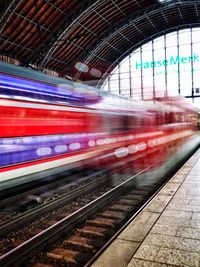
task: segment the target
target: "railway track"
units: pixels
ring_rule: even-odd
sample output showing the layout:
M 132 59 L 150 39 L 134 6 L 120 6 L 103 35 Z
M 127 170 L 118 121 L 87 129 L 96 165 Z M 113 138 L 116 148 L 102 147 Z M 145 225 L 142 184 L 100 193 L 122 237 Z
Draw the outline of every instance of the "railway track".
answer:
M 19 238 L 22 242 L 21 237 L 25 239 L 29 238 L 35 234 L 35 232 L 38 232 L 38 224 L 44 230 L 50 226 L 54 222 L 59 220 L 88 203 L 90 201 L 91 201 L 99 195 L 103 194 L 115 185 L 110 184 L 114 170 L 113 170 L 99 171 L 94 173 L 82 179 L 77 180 L 72 184 L 76 185 L 75 190 L 72 186 L 71 192 L 69 189 L 69 184 L 65 185 L 68 189 L 64 194 L 58 197 L 56 196 L 52 197 L 51 201 L 46 202 L 17 216 L 10 218 L 10 220 L 4 221 L 0 225 L 0 255 L 7 252 L 12 249 L 19 244 Z M 118 166 L 118 171 L 120 171 L 126 168 L 123 166 Z M 101 190 L 98 188 L 101 187 Z
M 138 178 L 140 181 L 142 176 L 154 166 L 149 167 L 140 173 L 131 177 L 126 181 L 97 197 L 98 193 L 90 196 L 92 200 L 87 204 L 81 207 L 77 207 L 73 213 L 66 213 L 62 215 L 58 221 L 51 218 L 48 222 L 49 227 L 43 230 L 39 224 L 29 236 L 23 236 L 22 241 L 20 238 L 15 240 L 16 247 L 5 253 L 0 258 L 0 263 L 4 266 L 29 266 L 33 267 L 66 266 L 83 266 L 92 261 L 92 259 L 106 244 L 127 221 L 138 212 L 145 203 L 155 192 L 163 184 L 163 180 L 155 180 L 149 186 L 137 184 Z
M 87 174 L 87 171 L 83 170 L 82 172 L 63 173 L 57 176 L 50 182 L 43 185 L 38 185 L 33 189 L 28 189 L 17 192 L 11 196 L 7 196 L 0 200 L 0 224 L 4 223 L 8 220 L 20 215 L 28 210 L 37 206 L 45 203 L 50 202 L 56 198 L 59 198 L 65 195 L 69 192 L 98 178 L 106 172 L 101 171 L 95 172 L 92 174 Z
M 48 212 L 52 211 L 84 194 L 91 190 L 95 190 L 95 188 L 104 184 L 110 187 L 110 182 L 116 172 L 121 171 L 128 168 L 131 160 L 127 160 L 113 165 L 110 169 L 94 171 L 88 175 L 86 171 L 79 173 L 72 174 L 71 176 L 65 177 L 66 175 L 61 172 L 60 176 L 64 177 L 60 180 L 52 182 L 43 186 L 38 187 L 4 199 L 0 201 L 0 236 L 4 235 L 9 232 L 22 225 Z
M 82 195 L 87 193 L 94 189 L 98 186 L 100 185 L 104 185 L 105 181 L 103 178 L 99 178 L 84 185 L 80 186 L 77 188 L 58 198 L 43 204 L 32 209 L 9 220 L 0 224 L 0 234 L 1 236 L 13 231 L 26 223 L 27 223 L 54 210 L 58 209 L 62 206 L 67 204 L 67 203 L 76 199 Z

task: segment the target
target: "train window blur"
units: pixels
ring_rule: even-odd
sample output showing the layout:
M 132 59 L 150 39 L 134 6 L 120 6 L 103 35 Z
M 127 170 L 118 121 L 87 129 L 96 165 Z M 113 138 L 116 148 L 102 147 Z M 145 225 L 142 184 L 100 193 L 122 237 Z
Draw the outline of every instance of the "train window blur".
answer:
M 162 114 L 158 113 L 157 113 L 156 117 L 156 121 L 157 125 L 162 125 L 164 121 L 163 118 Z
M 5 182 L 5 186 L 9 186 L 6 180 L 16 179 L 21 176 L 27 176 L 45 171 L 50 172 L 56 172 L 62 168 L 66 169 L 84 164 L 97 168 L 108 168 L 116 164 L 125 157 L 131 160 L 136 155 L 144 157 L 144 162 L 149 163 L 150 155 L 156 151 L 156 155 L 162 150 L 178 148 L 177 144 L 196 135 L 197 111 L 190 104 L 185 103 L 184 99 L 173 99 L 165 98 L 150 102 L 138 102 L 122 97 L 112 95 L 99 90 L 88 88 L 93 92 L 89 94 L 73 91 L 74 83 L 69 81 L 70 86 L 64 95 L 64 91 L 54 92 L 50 91 L 56 88 L 55 84 L 44 90 L 43 86 L 49 82 L 47 75 L 42 83 L 39 75 L 35 72 L 0 62 L 0 70 L 5 76 L 12 75 L 13 70 L 21 71 L 26 78 L 27 84 L 22 84 L 20 90 L 12 86 L 14 81 L 9 78 L 8 83 L 8 95 L 4 89 L 4 94 L 0 99 L 1 103 L 0 108 L 0 122 L 1 126 L 0 139 L 0 166 Z M 28 88 L 32 83 L 32 76 L 36 82 L 35 86 L 40 83 L 41 87 Z M 67 98 L 61 103 L 62 96 Z M 134 168 L 138 168 L 133 161 Z M 8 73 L 4 73 L 6 67 Z M 156 156 L 151 159 L 157 160 Z M 141 163 L 141 168 L 145 167 Z M 19 183 L 25 181 L 21 179 Z

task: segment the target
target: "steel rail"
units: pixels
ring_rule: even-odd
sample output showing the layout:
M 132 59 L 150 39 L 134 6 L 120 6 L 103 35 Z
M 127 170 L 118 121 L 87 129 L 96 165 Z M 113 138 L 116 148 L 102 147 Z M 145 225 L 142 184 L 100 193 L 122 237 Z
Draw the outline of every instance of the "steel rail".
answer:
M 14 229 L 18 228 L 28 222 L 46 213 L 58 208 L 84 194 L 100 185 L 106 183 L 105 178 L 107 181 L 107 178 L 103 177 L 97 179 L 79 187 L 79 188 L 75 189 L 71 192 L 66 195 L 62 196 L 55 200 L 50 201 L 47 203 L 42 204 L 38 207 L 32 209 L 18 216 L 14 219 L 10 219 L 7 223 L 5 222 L 1 223 L 0 226 L 0 236 L 7 234 L 9 232 L 14 230 Z
M 27 257 L 27 255 L 30 256 L 34 255 L 36 251 L 40 250 L 45 247 L 48 242 L 53 242 L 57 240 L 62 235 L 63 231 L 67 232 L 75 228 L 76 225 L 84 221 L 87 217 L 92 215 L 96 213 L 99 209 L 107 205 L 110 201 L 114 200 L 117 196 L 125 191 L 130 188 L 130 186 L 134 184 L 135 178 L 149 170 L 155 167 L 155 166 L 161 162 L 159 161 L 146 168 L 137 174 L 132 176 L 126 181 L 112 189 L 110 191 L 99 197 L 83 207 L 48 228 L 20 245 L 7 253 L 0 257 L 0 264 L 5 267 L 12 266 L 20 266 L 21 263 L 24 262 Z
M 10 197 L 5 197 L 4 199 L 0 200 L 0 208 L 6 205 L 8 205 L 8 203 L 15 202 L 13 201 L 17 200 L 27 197 L 28 195 L 32 195 L 40 193 L 48 189 L 56 188 L 55 187 L 56 185 L 60 186 L 64 185 L 61 183 L 68 181 L 69 181 L 69 185 L 72 181 L 72 179 L 74 179 L 74 176 L 81 175 L 77 172 L 78 173 L 70 173 L 62 172 L 60 173 L 56 173 L 58 174 L 54 176 L 57 180 L 51 182 L 47 182 L 47 179 L 49 178 L 44 178 L 46 179 L 45 183 L 47 183 L 40 186 L 39 187 L 39 183 L 34 189 L 29 189 L 24 192 L 19 193 L 17 192 L 20 192 L 20 188 L 18 191 L 16 188 L 16 194 Z M 93 177 L 97 177 L 102 174 L 103 174 L 103 171 L 99 171 L 92 174 L 88 174 L 90 175 L 84 174 L 86 175 L 83 174 L 79 177 L 76 178 L 79 179 L 80 177 L 80 180 L 85 179 L 93 179 Z M 79 180 L 73 180 L 73 183 L 76 182 L 80 181 Z M 5 194 L 4 192 L 5 190 L 1 191 L 0 192 L 1 195 L 1 192 Z M 21 191 L 24 191 L 22 188 Z M 85 178 L 81 178 L 81 176 L 83 177 Z M 59 177 L 59 181 L 58 179 Z

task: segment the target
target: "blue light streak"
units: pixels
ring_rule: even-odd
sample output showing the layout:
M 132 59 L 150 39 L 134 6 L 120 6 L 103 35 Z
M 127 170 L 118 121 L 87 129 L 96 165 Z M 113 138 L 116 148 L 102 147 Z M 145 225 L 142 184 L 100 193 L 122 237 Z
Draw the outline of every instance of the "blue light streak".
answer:
M 75 88 L 74 83 L 70 86 L 65 84 L 63 89 L 61 84 L 61 86 L 46 84 L 41 82 L 33 81 L 18 77 L 16 77 L 0 73 L 0 95 L 3 97 L 8 98 L 8 96 L 15 99 L 15 98 L 20 96 L 22 100 L 37 101 L 35 100 L 42 101 L 53 103 L 54 102 L 75 104 L 76 102 L 79 104 L 86 104 L 95 103 L 99 101 L 99 95 L 97 94 L 87 92 L 86 89 L 81 92 L 81 88 Z

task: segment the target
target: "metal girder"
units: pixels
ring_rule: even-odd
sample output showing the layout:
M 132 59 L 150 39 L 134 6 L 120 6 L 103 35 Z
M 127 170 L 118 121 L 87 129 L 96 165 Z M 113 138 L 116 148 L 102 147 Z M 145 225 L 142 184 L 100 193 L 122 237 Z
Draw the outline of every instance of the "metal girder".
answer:
M 127 41 L 132 45 L 134 45 L 134 43 L 127 37 L 121 32 L 119 33 L 125 40 L 126 38 L 126 42 Z
M 75 41 L 76 37 L 73 38 L 64 40 L 61 40 L 62 43 L 70 44 L 82 50 L 84 54 L 85 50 L 82 46 L 81 46 L 77 44 L 73 41 L 74 39 Z M 56 58 L 52 56 L 52 53 L 49 58 L 49 62 L 51 60 L 59 61 L 58 62 L 62 63 L 62 62 L 61 60 L 57 60 Z M 39 70 L 43 70 L 45 67 L 41 68 L 39 65 L 38 68 Z M 80 38 L 81 36 L 82 35 L 78 35 L 77 38 Z M 68 66 L 71 66 L 69 65 L 71 64 L 67 63 Z M 40 56 L 44 56 L 46 55 L 42 55 Z M 35 55 L 35 50 L 34 53 Z M 65 63 L 66 65 L 66 62 Z
M 111 26 L 111 23 L 105 18 L 94 9 L 93 11 L 101 18 L 110 26 Z M 132 43 L 124 34 L 120 33 L 123 37 L 125 39 L 129 42 Z M 112 47 L 116 50 L 121 53 L 122 52 L 113 46 Z M 108 43 L 109 46 L 111 46 L 111 45 L 112 44 Z
M 137 0 L 132 0 L 140 9 L 141 7 L 140 2 L 139 4 Z
M 35 26 L 39 26 L 38 25 L 35 21 L 31 20 L 24 16 L 16 12 L 13 12 L 19 17 L 20 17 L 24 20 L 28 21 L 30 23 L 34 24 Z M 46 28 L 41 25 L 39 27 L 45 31 L 51 33 L 51 31 L 50 30 Z
M 10 44 L 16 46 L 14 47 L 19 47 L 27 51 L 32 52 L 33 52 L 33 50 L 23 45 L 21 45 L 15 42 L 8 40 L 7 36 L 6 36 L 2 34 L 0 36 L 0 40 L 2 40 Z
M 11 17 L 15 12 L 15 11 L 17 8 L 20 2 L 20 0 L 12 0 L 5 12 L 2 15 L 0 21 L 0 35 L 3 32 L 7 24 L 7 23 Z
M 184 23 L 184 21 L 180 8 L 178 7 L 179 14 L 183 23 Z
M 158 30 L 155 26 L 153 22 L 151 20 L 147 14 L 146 16 L 147 18 L 150 23 L 157 32 L 158 32 Z
M 169 23 L 164 13 L 163 12 L 162 10 L 161 13 L 167 24 Z
M 111 24 L 105 17 L 100 14 L 97 10 L 93 9 L 94 12 L 101 18 L 109 25 L 111 25 Z
M 115 0 L 111 0 L 111 1 L 116 8 L 121 12 L 123 16 L 127 16 L 126 15 L 122 10 L 114 1 Z
M 61 32 L 60 36 L 56 31 L 52 32 L 50 39 L 52 40 L 52 42 L 48 40 L 48 41 L 41 45 L 38 49 L 38 54 L 36 50 L 36 54 L 40 55 L 45 58 L 43 58 L 42 62 L 38 63 L 39 64 L 39 68 L 42 69 L 47 65 L 49 60 L 51 59 L 52 55 L 59 45 L 63 43 L 62 42 L 65 38 L 65 34 L 74 26 L 78 23 L 84 27 L 84 25 L 83 25 L 79 22 L 82 17 L 90 12 L 95 10 L 96 15 L 97 14 L 103 19 L 107 22 L 108 22 L 105 18 L 96 11 L 95 8 L 101 1 L 97 1 L 91 6 L 87 9 L 85 4 L 83 2 L 87 2 L 89 0 L 84 0 L 86 1 L 82 1 L 82 4 L 85 7 L 85 11 L 75 18 L 75 22 L 74 20 L 69 26 L 67 22 L 67 27 L 63 32 L 63 28 L 60 32 Z M 33 63 L 39 62 L 39 58 L 37 56 L 37 58 L 30 60 L 34 62 Z M 93 34 L 95 34 L 94 33 L 90 31 L 87 27 L 85 27 L 87 30 Z M 76 45 L 75 42 L 71 41 L 70 42 L 70 43 Z M 85 54 L 84 48 L 83 50 L 83 54 Z M 52 39 L 52 34 L 55 37 L 53 38 Z M 138 4 L 137 0 L 136 3 Z M 68 39 L 64 40 L 67 41 L 67 40 Z M 46 50 L 49 49 L 49 51 Z M 54 40 L 57 39 L 56 41 Z M 46 1 L 48 0 L 44 0 Z
M 34 50 L 27 47 L 18 43 L 11 41 L 7 39 L 7 36 L 5 36 L 2 34 L 1 33 L 0 40 L 2 40 L 10 44 L 23 49 L 28 52 L 33 53 L 34 53 Z M 70 66 L 68 63 L 62 60 L 60 60 L 56 58 L 52 57 L 51 59 L 52 59 L 57 62 L 65 65 L 69 68 Z M 10 51 L 1 51 L 0 55 L 1 54 L 7 55 L 10 56 L 8 55 L 15 57 Z M 29 62 L 24 60 L 24 59 L 16 58 L 20 61 L 22 61 L 23 59 L 23 63 L 25 62 L 27 67 L 29 67 Z
M 100 14 L 99 15 L 99 11 L 98 13 L 95 9 L 93 11 L 101 18 L 110 26 L 111 26 L 111 23 L 105 18 Z M 125 39 L 129 42 L 132 43 L 124 34 L 120 33 L 123 37 Z M 134 1 L 135 1 L 136 0 L 134 0 Z
M 107 63 L 107 60 L 105 58 L 98 56 L 100 55 L 95 55 L 95 57 L 106 63 Z
M 7 43 L 11 45 L 13 45 L 16 47 L 14 48 L 19 48 L 24 50 L 30 53 L 34 52 L 33 51 L 33 50 L 25 46 L 15 42 L 8 40 L 7 36 L 6 36 L 2 34 L 0 36 L 0 40 L 2 40 Z M 3 50 L 2 51 L 1 49 L 0 54 L 10 56 L 17 59 L 21 62 L 26 63 L 26 66 L 28 66 L 28 62 L 23 58 L 21 59 L 17 57 L 16 56 L 13 52 L 13 50 L 7 49 Z
M 93 55 L 97 55 L 100 50 L 108 43 L 110 42 L 114 35 L 119 35 L 119 33 L 123 31 L 127 26 L 132 25 L 136 27 L 135 22 L 136 22 L 147 17 L 147 14 L 149 15 L 153 15 L 159 12 L 164 12 L 164 10 L 169 6 L 164 4 L 161 8 L 161 6 L 157 4 L 149 8 L 148 6 L 148 13 L 147 13 L 147 9 L 143 9 L 142 11 L 143 15 L 139 13 L 139 14 L 132 16 L 128 17 L 129 22 L 127 24 L 127 17 L 121 22 L 120 20 L 120 26 L 122 27 L 117 28 L 114 24 L 110 29 L 110 30 L 106 37 L 103 36 L 103 37 L 99 39 L 91 49 L 89 49 L 85 58 L 84 63 L 87 64 L 90 62 L 93 57 Z M 196 0 L 192 1 L 194 2 L 188 1 L 183 1 L 185 2 L 180 4 L 189 4 L 194 5 L 192 4 L 196 4 L 199 2 Z M 174 8 L 172 7 L 178 8 L 178 3 L 174 2 L 173 6 L 170 2 L 170 8 Z M 80 74 L 78 72 L 75 78 L 76 80 Z M 142 34 L 141 30 L 138 29 L 141 34 Z M 146 36 L 142 36 L 145 38 L 146 40 Z
M 54 8 L 54 9 L 58 11 L 64 15 L 67 16 L 67 14 L 62 10 L 56 6 L 48 0 L 42 0 L 44 1 Z
M 198 11 L 197 4 L 195 4 L 195 10 L 198 18 L 200 19 L 199 12 Z
M 84 28 L 86 30 L 90 33 L 95 36 L 97 36 L 97 34 L 90 30 L 90 29 L 80 22 L 77 22 L 77 24 Z
M 64 38 L 67 32 L 69 32 L 72 27 L 74 27 L 87 12 L 91 11 L 94 7 L 96 5 L 101 1 L 99 0 L 98 0 L 93 3 L 94 1 L 92 0 L 82 0 L 80 8 L 78 10 L 74 11 L 65 18 L 60 24 L 51 34 L 47 42 L 43 43 L 38 49 L 43 56 L 42 60 L 39 64 L 39 68 L 42 69 L 47 65 L 52 55 Z M 72 19 L 67 19 L 70 17 Z
M 121 21 L 121 20 L 115 24 L 110 26 L 109 32 L 107 32 L 98 39 L 92 47 L 92 48 L 87 51 L 87 56 L 86 54 L 85 59 L 88 55 L 88 58 L 86 64 L 89 62 L 93 54 L 97 55 L 97 52 L 93 52 L 99 50 L 106 44 L 111 42 L 109 40 L 115 36 L 120 34 L 123 36 L 125 35 L 122 33 L 123 29 L 125 29 L 127 25 L 131 25 L 134 26 L 139 33 L 140 34 L 145 38 L 145 36 L 141 30 L 139 29 L 135 23 L 136 20 L 141 18 L 143 13 L 144 15 L 142 16 L 147 16 L 146 8 L 142 8 L 144 9 L 140 9 L 140 11 L 135 12 L 130 15 L 125 17 L 124 20 Z M 149 9 L 147 10 L 151 10 L 151 12 L 157 10 L 157 6 L 161 6 L 157 4 L 147 8 Z M 128 41 L 132 44 L 133 46 L 132 42 Z M 100 41 L 102 43 L 99 45 Z
M 104 41 L 108 44 L 107 45 L 111 47 L 116 51 L 121 54 L 123 52 L 121 50 L 117 48 L 113 45 L 110 43 L 106 41 Z

